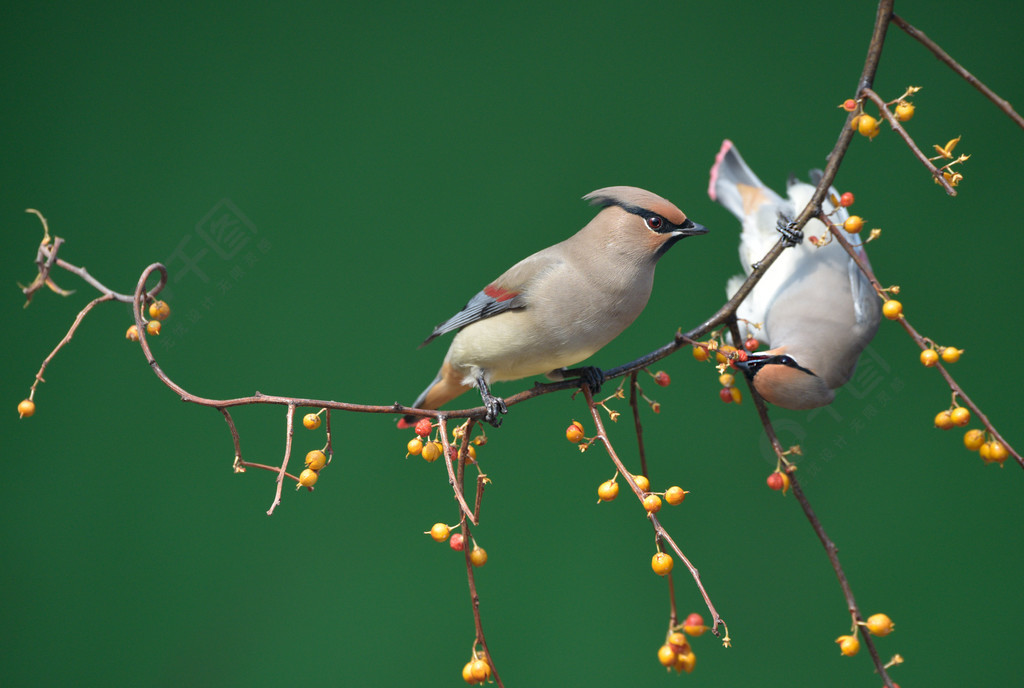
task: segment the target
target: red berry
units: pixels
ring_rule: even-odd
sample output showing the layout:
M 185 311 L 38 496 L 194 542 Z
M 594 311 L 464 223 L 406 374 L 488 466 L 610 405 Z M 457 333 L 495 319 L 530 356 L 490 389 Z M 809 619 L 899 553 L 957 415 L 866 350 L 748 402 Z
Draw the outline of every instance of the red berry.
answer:
M 416 424 L 414 431 L 418 436 L 425 437 L 431 433 L 432 427 L 432 421 L 428 418 L 421 418 Z
M 664 371 L 659 371 L 655 374 L 654 378 L 654 382 L 660 386 L 665 387 L 669 385 L 671 380 L 669 374 Z
M 744 347 L 747 351 L 751 352 L 756 351 L 760 344 L 760 342 L 755 338 L 752 337 L 747 339 L 744 343 Z
M 460 533 L 452 534 L 449 540 L 449 544 L 452 549 L 456 551 L 463 551 L 465 547 L 465 541 L 464 536 Z
M 684 622 L 683 630 L 688 634 L 695 637 L 703 634 L 707 629 L 701 615 L 697 613 L 691 613 Z
M 769 475 L 767 479 L 767 484 L 770 489 L 777 491 L 781 490 L 784 492 L 788 489 L 790 481 L 788 476 L 784 473 L 776 471 Z
M 724 387 L 719 390 L 719 395 L 723 402 L 727 403 L 731 403 L 733 400 L 733 396 L 730 388 Z
M 853 99 L 848 99 L 844 101 L 841 107 L 845 110 L 849 112 L 854 111 L 857 107 L 857 101 Z
M 847 207 L 851 206 L 854 202 L 854 194 L 850 192 L 846 192 L 841 195 L 839 203 L 841 207 Z

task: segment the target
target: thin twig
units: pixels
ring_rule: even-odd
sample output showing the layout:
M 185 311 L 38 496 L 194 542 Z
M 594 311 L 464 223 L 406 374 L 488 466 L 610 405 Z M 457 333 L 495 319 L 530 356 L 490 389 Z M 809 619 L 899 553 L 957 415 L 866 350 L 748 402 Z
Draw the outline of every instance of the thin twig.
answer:
M 286 420 L 286 445 L 284 457 L 281 465 L 279 471 L 275 496 L 273 503 L 267 512 L 268 516 L 272 514 L 281 501 L 283 483 L 291 453 L 294 430 L 293 424 L 295 405 L 290 403 L 287 407 Z
M 978 90 L 1016 123 L 1019 127 L 1024 128 L 1024 118 L 1013 109 L 1009 102 L 1000 97 L 993 91 L 962 66 L 924 33 L 907 22 L 900 16 L 892 14 L 891 21 L 931 51 L 936 57 Z
M 89 302 L 78 314 L 69 330 L 58 344 L 53 350 L 43 361 L 40 368 L 35 377 L 35 380 L 31 386 L 28 399 L 32 400 L 38 384 L 45 381 L 42 376 L 46 368 L 59 351 L 70 342 L 75 332 L 87 314 L 99 303 L 111 300 L 110 295 L 103 295 Z
M 957 192 L 945 178 L 942 173 L 923 153 L 889 109 L 885 101 L 874 91 L 866 87 L 861 90 L 862 94 L 874 102 L 880 112 L 890 125 L 902 138 L 915 155 L 929 171 L 933 177 L 946 191 L 949 196 L 956 196 Z
M 439 426 L 439 433 L 442 443 L 442 450 L 443 456 L 449 477 L 449 482 L 459 503 L 461 510 L 470 520 L 474 525 L 478 525 L 478 520 L 474 513 L 469 507 L 465 500 L 462 484 L 462 468 L 456 477 L 452 461 L 451 448 L 447 435 L 447 418 L 443 416 L 438 418 Z

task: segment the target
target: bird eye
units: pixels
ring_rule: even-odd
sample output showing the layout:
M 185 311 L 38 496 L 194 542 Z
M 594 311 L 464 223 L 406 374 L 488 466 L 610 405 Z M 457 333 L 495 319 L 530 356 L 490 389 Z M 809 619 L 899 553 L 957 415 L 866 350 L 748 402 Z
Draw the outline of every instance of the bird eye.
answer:
M 646 224 L 651 230 L 658 231 L 661 229 L 664 223 L 661 217 L 653 215 L 646 218 Z

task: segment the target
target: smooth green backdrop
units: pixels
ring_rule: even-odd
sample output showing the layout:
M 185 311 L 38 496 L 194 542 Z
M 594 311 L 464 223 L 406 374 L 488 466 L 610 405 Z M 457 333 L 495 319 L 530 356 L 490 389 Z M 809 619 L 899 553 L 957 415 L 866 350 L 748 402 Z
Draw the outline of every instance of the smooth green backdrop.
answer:
M 781 190 L 787 175 L 823 165 L 845 116 L 835 106 L 854 91 L 874 14 L 873 3 L 770 3 L 744 0 L 728 3 L 127 3 L 15 3 L 0 26 L 2 174 L 0 189 L 3 495 L 0 501 L 0 686 L 459 685 L 474 633 L 461 560 L 422 534 L 434 521 L 457 519 L 443 467 L 403 457 L 407 437 L 386 416 L 334 415 L 338 454 L 312 495 L 287 489 L 282 507 L 268 519 L 274 476 L 265 472 L 233 475 L 231 438 L 218 412 L 182 403 L 151 374 L 137 347 L 123 341 L 129 310 L 117 304 L 97 309 L 47 370 L 35 417 L 20 422 L 13 411 L 46 356 L 93 293 L 79 279 L 57 274 L 71 298 L 41 292 L 26 311 L 15 283 L 30 281 L 40 226 L 24 209 L 39 208 L 66 243 L 60 255 L 124 292 L 151 261 L 169 264 L 173 314 L 155 348 L 166 371 L 193 393 L 220 398 L 263 392 L 371 403 L 410 402 L 435 372 L 448 341 L 415 349 L 429 330 L 512 262 L 573 232 L 593 215 L 579 196 L 605 185 L 633 184 L 664 194 L 712 232 L 680 244 L 661 262 L 652 302 L 637 323 L 591 362 L 609 368 L 654 348 L 714 312 L 736 261 L 737 222 L 706 197 L 707 171 L 723 137 L 731 137 L 760 176 Z M 753 407 L 720 404 L 716 376 L 685 353 L 663 362 L 674 384 L 652 391 L 664 409 L 645 424 L 655 487 L 679 483 L 692 494 L 663 518 L 693 561 L 733 633 L 733 649 L 701 637 L 693 675 L 665 677 L 655 658 L 666 621 L 666 585 L 648 569 L 653 537 L 640 509 L 629 498 L 596 507 L 595 487 L 613 473 L 602 451 L 580 454 L 561 437 L 567 422 L 584 416 L 582 402 L 560 393 L 514 408 L 480 455 L 492 480 L 477 535 L 491 557 L 478 576 L 485 627 L 506 685 L 877 686 L 868 657 L 842 658 L 832 640 L 849 629 L 849 615 L 823 551 L 794 501 L 764 487 L 770 467 Z M 1012 685 L 1024 674 L 1015 621 L 1024 610 L 1020 584 L 1024 477 L 1019 466 L 987 467 L 931 422 L 950 395 L 898 326 L 884 322 L 857 379 L 828 411 L 774 413 L 786 441 L 802 444 L 801 475 L 865 612 L 887 611 L 898 626 L 879 648 L 908 660 L 892 674 L 903 686 Z M 1011 441 L 1024 447 L 1019 421 L 1022 160 L 1024 132 L 895 27 L 886 46 L 876 90 L 893 99 L 911 84 L 923 86 L 910 129 L 924 147 L 963 134 L 959 150 L 972 154 L 958 198 L 947 198 L 892 132 L 854 142 L 837 184 L 857 194 L 856 210 L 885 232 L 869 249 L 881 281 L 900 284 L 907 315 L 924 334 L 968 350 L 953 371 Z M 1020 2 L 940 3 L 913 0 L 896 8 L 1019 108 L 1024 102 Z M 246 458 L 275 464 L 284 449 L 284 411 L 261 406 L 236 411 Z M 675 581 L 682 610 L 703 610 L 685 573 Z M 637 462 L 628 422 L 613 434 L 627 461 Z M 296 435 L 299 455 L 323 442 L 321 433 Z M 509 395 L 531 381 L 498 387 Z

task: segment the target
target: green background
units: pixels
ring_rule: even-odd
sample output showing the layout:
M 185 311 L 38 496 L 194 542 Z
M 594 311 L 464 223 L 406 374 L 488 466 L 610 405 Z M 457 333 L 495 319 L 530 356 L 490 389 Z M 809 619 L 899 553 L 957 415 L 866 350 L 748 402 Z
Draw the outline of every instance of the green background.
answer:
M 772 3 L 746 0 L 728 3 L 349 3 L 28 4 L 9 5 L 0 33 L 2 170 L 2 437 L 0 683 L 5 686 L 459 685 L 474 633 L 461 559 L 422 534 L 434 521 L 457 519 L 442 465 L 403 458 L 406 439 L 390 417 L 334 414 L 338 454 L 313 493 L 288 491 L 276 515 L 266 517 L 274 486 L 271 473 L 233 474 L 230 436 L 219 412 L 179 402 L 122 335 L 131 318 L 122 304 L 98 308 L 48 369 L 30 421 L 13 414 L 42 361 L 92 294 L 76 277 L 57 275 L 72 298 L 41 292 L 26 311 L 15 283 L 31 280 L 40 227 L 24 208 L 39 208 L 66 243 L 61 254 L 121 292 L 131 290 L 145 265 L 164 260 L 172 271 L 171 316 L 155 349 L 166 372 L 193 393 L 221 399 L 261 392 L 370 403 L 410 402 L 434 374 L 448 341 L 416 350 L 423 336 L 511 263 L 572 233 L 593 215 L 579 197 L 600 186 L 631 183 L 667 196 L 712 233 L 681 243 L 661 261 L 652 302 L 635 325 L 591 361 L 606 368 L 635 358 L 713 313 L 737 264 L 737 221 L 706 197 L 707 171 L 723 137 L 732 138 L 755 170 L 773 187 L 824 162 L 845 116 L 835 106 L 854 92 L 874 15 L 873 3 Z M 515 407 L 480 455 L 492 480 L 477 535 L 491 560 L 478 576 L 486 633 L 506 685 L 876 686 L 868 656 L 842 658 L 832 640 L 849 629 L 849 614 L 822 549 L 794 501 L 764 487 L 771 466 L 752 404 L 723 406 L 714 373 L 684 353 L 662 362 L 674 384 L 652 391 L 664 410 L 645 425 L 655 488 L 679 483 L 692 494 L 662 519 L 698 567 L 735 640 L 727 651 L 710 635 L 696 640 L 697 670 L 667 678 L 654 658 L 666 625 L 666 584 L 649 570 L 652 530 L 630 498 L 595 507 L 595 487 L 613 474 L 604 452 L 577 453 L 561 433 L 585 408 L 565 392 Z M 1016 621 L 1022 612 L 1021 469 L 986 467 L 951 433 L 930 427 L 950 396 L 898 325 L 884 322 L 856 382 L 825 412 L 773 412 L 785 442 L 802 444 L 801 474 L 811 501 L 836 543 L 862 610 L 889 612 L 898 630 L 877 645 L 908 660 L 892 674 L 904 686 L 1014 684 L 1024 675 Z M 923 86 L 910 130 L 923 147 L 964 135 L 958 151 L 972 154 L 958 198 L 947 198 L 892 132 L 854 142 L 837 184 L 857 194 L 855 210 L 885 233 L 869 248 L 880 280 L 899 284 L 908 318 L 925 334 L 968 351 L 952 370 L 1011 442 L 1024 447 L 1018 421 L 1021 264 L 1019 209 L 1024 132 L 898 29 L 891 29 L 876 90 L 893 99 L 911 84 Z M 1017 107 L 1024 104 L 1019 2 L 938 3 L 915 0 L 896 7 Z M 284 410 L 254 406 L 236 411 L 245 458 L 273 464 L 283 455 Z M 237 253 L 203 242 L 203 218 L 223 215 L 226 198 L 252 225 Z M 691 580 L 675 576 L 682 611 L 705 611 Z M 624 458 L 637 465 L 629 422 L 611 429 Z M 322 432 L 295 435 L 299 456 L 322 443 Z M 202 272 L 187 269 L 175 252 L 181 246 Z M 505 395 L 533 383 L 499 385 Z

